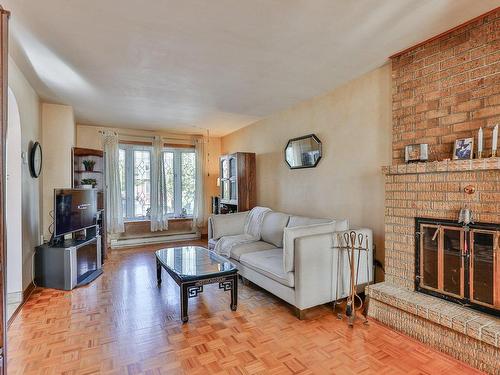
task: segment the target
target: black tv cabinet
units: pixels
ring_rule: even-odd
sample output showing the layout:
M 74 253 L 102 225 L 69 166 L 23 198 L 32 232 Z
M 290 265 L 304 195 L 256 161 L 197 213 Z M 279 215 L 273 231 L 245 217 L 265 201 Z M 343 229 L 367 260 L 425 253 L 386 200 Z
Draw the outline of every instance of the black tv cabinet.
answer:
M 37 286 L 65 290 L 71 290 L 77 287 L 88 284 L 102 274 L 101 241 L 100 234 L 89 238 L 80 240 L 72 239 L 66 239 L 60 243 L 52 244 L 46 243 L 35 248 L 35 282 Z

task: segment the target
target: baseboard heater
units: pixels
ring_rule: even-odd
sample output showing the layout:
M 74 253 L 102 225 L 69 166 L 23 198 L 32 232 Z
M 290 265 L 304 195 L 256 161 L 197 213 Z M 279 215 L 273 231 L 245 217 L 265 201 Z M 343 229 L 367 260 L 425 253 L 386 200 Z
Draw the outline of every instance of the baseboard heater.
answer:
M 181 234 L 177 234 L 161 236 L 141 237 L 136 238 L 118 239 L 111 239 L 111 248 L 113 249 L 128 248 L 136 246 L 164 243 L 181 241 L 190 240 L 196 240 L 201 238 L 200 233 L 185 233 Z

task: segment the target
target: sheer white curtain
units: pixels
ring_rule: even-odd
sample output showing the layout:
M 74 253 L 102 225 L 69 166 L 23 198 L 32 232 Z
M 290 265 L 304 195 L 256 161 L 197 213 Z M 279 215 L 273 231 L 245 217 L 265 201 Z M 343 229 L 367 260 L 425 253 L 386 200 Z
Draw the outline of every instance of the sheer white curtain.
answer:
M 205 138 L 201 137 L 195 140 L 195 157 L 196 167 L 195 190 L 194 206 L 193 215 L 193 229 L 200 230 L 204 223 L 204 176 L 205 172 L 204 139 Z
M 106 171 L 105 175 L 106 187 L 106 207 L 107 229 L 109 233 L 120 233 L 124 232 L 124 225 L 122 205 L 121 190 L 119 167 L 119 142 L 118 137 L 114 132 L 106 131 L 103 135 L 103 143 L 105 155 Z
M 168 229 L 167 200 L 167 191 L 165 169 L 165 164 L 163 154 L 163 143 L 161 137 L 155 136 L 153 143 L 153 148 L 151 156 L 151 216 L 150 220 L 152 232 L 156 231 L 160 231 Z

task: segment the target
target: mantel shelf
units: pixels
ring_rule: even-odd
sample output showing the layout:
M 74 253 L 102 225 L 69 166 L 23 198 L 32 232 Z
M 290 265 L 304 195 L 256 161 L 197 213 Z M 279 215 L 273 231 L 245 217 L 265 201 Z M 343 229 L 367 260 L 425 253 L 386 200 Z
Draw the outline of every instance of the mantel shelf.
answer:
M 391 166 L 383 166 L 382 170 L 384 174 L 389 175 L 416 174 L 435 173 L 458 172 L 490 170 L 500 170 L 500 157 L 496 157 L 492 158 L 488 158 L 467 160 L 448 160 L 429 162 L 414 163 L 393 165 Z

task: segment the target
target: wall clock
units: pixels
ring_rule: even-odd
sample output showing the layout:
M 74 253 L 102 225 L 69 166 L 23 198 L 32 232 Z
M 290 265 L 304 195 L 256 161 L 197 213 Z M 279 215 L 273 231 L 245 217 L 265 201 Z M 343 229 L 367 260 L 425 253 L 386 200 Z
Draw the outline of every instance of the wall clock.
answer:
M 30 150 L 29 161 L 29 165 L 30 173 L 33 178 L 38 178 L 41 173 L 42 167 L 42 151 L 41 146 L 39 142 L 35 142 L 31 148 Z

